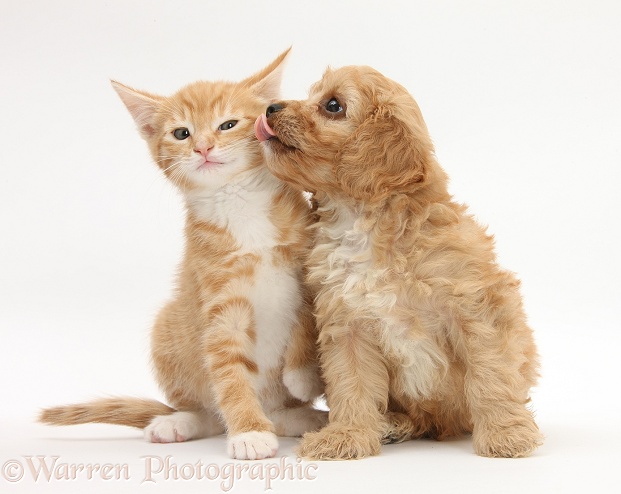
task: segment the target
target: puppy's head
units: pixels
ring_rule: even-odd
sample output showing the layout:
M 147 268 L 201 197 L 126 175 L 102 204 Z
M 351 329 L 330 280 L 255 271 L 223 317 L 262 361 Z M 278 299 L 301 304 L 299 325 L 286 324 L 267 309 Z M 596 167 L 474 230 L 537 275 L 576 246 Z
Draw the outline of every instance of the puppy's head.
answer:
M 403 87 L 371 68 L 362 66 L 353 66 L 334 70 L 328 69 L 321 80 L 312 86 L 309 98 L 305 101 L 283 101 L 268 107 L 266 114 L 259 117 L 255 127 L 258 139 L 265 142 L 267 164 L 272 173 L 304 190 L 315 192 L 322 191 L 331 195 L 346 196 L 359 201 L 374 202 L 393 194 L 412 193 L 423 185 L 434 162 L 433 147 L 420 111 L 415 101 Z

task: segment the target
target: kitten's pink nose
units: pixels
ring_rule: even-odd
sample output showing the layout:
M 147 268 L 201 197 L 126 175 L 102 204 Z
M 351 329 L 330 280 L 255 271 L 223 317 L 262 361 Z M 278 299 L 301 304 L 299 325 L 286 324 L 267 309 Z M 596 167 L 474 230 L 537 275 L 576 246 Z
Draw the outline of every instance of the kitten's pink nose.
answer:
M 213 148 L 213 146 L 201 146 L 203 147 L 198 147 L 194 149 L 194 153 L 195 152 L 200 154 L 204 156 L 203 157 L 207 158 L 210 152 Z

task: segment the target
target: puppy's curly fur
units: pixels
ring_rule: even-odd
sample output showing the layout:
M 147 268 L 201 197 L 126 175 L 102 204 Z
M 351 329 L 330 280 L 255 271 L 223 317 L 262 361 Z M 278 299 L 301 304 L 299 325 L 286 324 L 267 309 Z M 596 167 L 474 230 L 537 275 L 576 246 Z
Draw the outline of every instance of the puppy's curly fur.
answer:
M 304 435 L 300 455 L 315 459 L 352 459 L 378 454 L 381 443 L 421 437 L 443 438 L 471 432 L 477 454 L 496 457 L 519 457 L 529 455 L 543 440 L 528 405 L 529 391 L 537 379 L 538 357 L 531 330 L 527 324 L 516 278 L 496 264 L 492 237 L 447 192 L 447 176 L 435 159 L 433 146 L 419 108 L 407 90 L 371 68 L 359 66 L 330 70 L 313 87 L 307 101 L 284 101 L 269 109 L 266 128 L 275 136 L 264 144 L 268 167 L 278 177 L 314 194 L 319 205 L 316 243 L 309 262 L 309 281 L 317 289 L 316 310 L 321 332 L 319 341 L 331 421 L 323 430 Z

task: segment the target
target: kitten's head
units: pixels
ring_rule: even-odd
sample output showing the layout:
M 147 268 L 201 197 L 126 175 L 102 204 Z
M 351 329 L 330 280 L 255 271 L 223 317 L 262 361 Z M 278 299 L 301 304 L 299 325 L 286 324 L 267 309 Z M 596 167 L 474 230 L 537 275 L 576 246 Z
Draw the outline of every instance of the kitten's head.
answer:
M 164 97 L 133 89 L 114 81 L 112 84 L 133 117 L 141 135 L 148 143 L 153 159 L 171 181 L 185 192 L 201 188 L 216 189 L 227 183 L 237 174 L 262 163 L 262 156 L 259 144 L 255 137 L 253 125 L 257 116 L 263 112 L 266 106 L 278 99 L 282 74 L 283 63 L 289 51 L 288 49 L 261 71 L 238 83 L 201 81 L 188 85 L 170 97 Z

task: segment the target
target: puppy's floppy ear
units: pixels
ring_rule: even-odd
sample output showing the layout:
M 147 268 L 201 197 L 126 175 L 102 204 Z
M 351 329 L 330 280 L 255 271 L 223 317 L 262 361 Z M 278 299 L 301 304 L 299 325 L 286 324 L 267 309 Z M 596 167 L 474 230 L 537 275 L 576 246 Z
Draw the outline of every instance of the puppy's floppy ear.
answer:
M 335 171 L 336 177 L 344 191 L 357 200 L 370 201 L 380 200 L 392 194 L 414 191 L 425 182 L 428 170 L 428 161 L 432 148 L 426 128 L 411 116 L 396 115 L 390 107 L 380 106 L 360 125 L 345 143 L 337 157 Z

